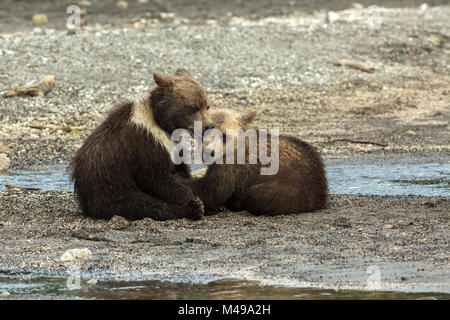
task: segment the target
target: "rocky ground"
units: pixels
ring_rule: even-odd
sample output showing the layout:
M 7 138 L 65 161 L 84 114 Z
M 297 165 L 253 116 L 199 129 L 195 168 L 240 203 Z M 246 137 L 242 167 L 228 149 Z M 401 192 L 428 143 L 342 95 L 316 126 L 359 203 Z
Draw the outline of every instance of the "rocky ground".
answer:
M 56 78 L 56 87 L 44 98 L 0 98 L 0 148 L 8 147 L 12 168 L 39 167 L 60 162 L 67 163 L 86 136 L 104 117 L 113 104 L 125 98 L 136 98 L 153 85 L 151 75 L 153 71 L 172 73 L 179 66 L 186 66 L 207 89 L 216 107 L 229 108 L 240 111 L 256 107 L 260 112 L 257 124 L 266 128 L 279 127 L 281 131 L 303 138 L 319 147 L 326 158 L 372 153 L 395 155 L 405 153 L 449 155 L 448 141 L 450 44 L 448 19 L 450 6 L 430 7 L 422 13 L 418 8 L 381 10 L 381 29 L 372 29 L 366 24 L 372 13 L 367 9 L 350 9 L 338 12 L 334 22 L 328 24 L 326 10 L 308 14 L 297 12 L 287 16 L 275 16 L 252 20 L 234 16 L 228 21 L 212 20 L 208 25 L 166 26 L 163 20 L 138 22 L 122 28 L 102 25 L 70 34 L 63 30 L 40 26 L 13 38 L 1 38 L 0 92 L 25 85 L 49 73 Z M 367 63 L 377 69 L 373 74 L 346 67 L 337 67 L 329 62 L 335 59 L 350 59 Z M 29 128 L 31 124 L 81 127 L 85 130 L 70 133 Z M 373 141 L 387 146 L 353 144 L 328 141 L 341 138 Z
M 216 107 L 239 110 L 259 109 L 258 125 L 300 137 L 318 147 L 326 159 L 352 159 L 370 156 L 377 159 L 430 158 L 446 163 L 450 154 L 448 123 L 450 116 L 450 6 L 444 1 L 429 2 L 427 8 L 418 8 L 423 1 L 378 1 L 380 21 L 367 6 L 374 3 L 361 1 L 362 7 L 348 1 L 288 1 L 275 5 L 271 1 L 213 2 L 150 1 L 146 6 L 130 0 L 127 11 L 116 8 L 113 1 L 92 1 L 83 17 L 88 24 L 75 32 L 65 31 L 65 1 L 7 1 L 0 3 L 0 92 L 25 85 L 49 74 L 56 78 L 56 87 L 43 98 L 0 98 L 0 154 L 9 158 L 11 169 L 34 168 L 57 164 L 67 164 L 74 152 L 115 103 L 125 98 L 137 98 L 152 86 L 152 71 L 171 73 L 179 66 L 187 67 L 206 88 Z M 183 220 L 163 223 L 147 221 L 129 223 L 116 218 L 111 222 L 92 221 L 79 216 L 71 193 L 29 193 L 1 191 L 0 196 L 1 270 L 24 269 L 63 274 L 67 267 L 56 260 L 66 248 L 84 246 L 91 248 L 95 256 L 88 271 L 100 276 L 137 271 L 172 280 L 206 279 L 223 276 L 264 279 L 269 283 L 364 286 L 367 266 L 378 265 L 391 288 L 416 288 L 448 291 L 448 198 L 341 196 L 333 198 L 332 207 L 326 211 L 302 215 L 277 217 L 254 217 L 244 213 L 223 213 L 196 223 Z M 363 62 L 377 69 L 373 73 L 331 64 L 334 59 L 348 59 Z M 36 13 L 48 14 L 48 24 L 33 26 L 30 18 Z M 77 130 L 33 129 L 30 125 L 69 126 Z M 383 145 L 329 141 L 342 138 L 374 142 Z

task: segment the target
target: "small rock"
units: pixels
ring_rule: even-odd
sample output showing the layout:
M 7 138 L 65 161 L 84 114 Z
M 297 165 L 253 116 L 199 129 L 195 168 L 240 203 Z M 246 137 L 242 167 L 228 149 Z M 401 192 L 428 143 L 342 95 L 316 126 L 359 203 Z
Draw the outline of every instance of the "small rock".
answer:
M 143 4 L 149 3 L 148 2 L 148 0 L 138 0 L 138 3 Z
M 353 3 L 352 6 L 353 8 L 358 10 L 362 10 L 364 7 L 362 4 L 358 3 Z
M 436 203 L 431 201 L 425 201 L 427 202 L 423 202 L 422 205 L 427 206 L 425 207 L 431 208 L 436 206 Z
M 0 294 L 1 297 L 5 297 L 10 296 L 10 293 L 6 291 L 5 291 L 1 293 Z
M 405 133 L 408 135 L 416 135 L 416 132 L 411 130 L 409 130 Z
M 79 1 L 78 4 L 79 6 L 83 6 L 88 7 L 92 5 L 93 4 L 89 1 L 85 0 L 81 1 Z
M 165 20 L 170 19 L 174 19 L 175 17 L 175 13 L 171 12 L 160 12 L 160 15 L 161 19 Z
M 39 27 L 35 27 L 34 29 L 33 27 L 32 33 L 37 35 L 42 34 L 44 34 L 45 33 L 43 29 Z
M 428 7 L 427 3 L 424 3 L 420 5 L 419 10 L 421 14 L 425 13 L 425 12 L 428 8 Z
M 115 215 L 110 219 L 108 223 L 111 228 L 119 230 L 121 229 L 125 229 L 129 224 L 129 221 L 124 218 L 121 216 Z
M 81 0 L 83 1 L 78 1 L 78 5 L 81 7 L 88 7 L 92 6 L 92 2 L 91 2 L 87 0 Z
M 32 19 L 33 24 L 38 25 L 42 24 L 46 24 L 48 21 L 47 16 L 44 14 L 37 14 L 33 16 Z
M 97 284 L 97 280 L 95 279 L 89 279 L 87 282 L 87 284 L 93 285 Z
M 5 172 L 9 169 L 10 165 L 10 160 L 5 153 L 0 153 L 0 172 Z
M 352 226 L 350 220 L 348 218 L 342 217 L 338 217 L 340 218 L 335 219 L 334 223 L 333 221 L 333 226 L 341 228 L 350 228 Z
M 0 153 L 10 154 L 12 151 L 9 147 L 2 145 L 0 145 Z M 1 129 L 1 125 L 0 127 Z
M 331 24 L 338 20 L 339 19 L 339 15 L 336 13 L 332 11 L 329 11 L 327 14 L 327 15 L 326 19 L 327 23 Z
M 440 46 L 441 42 L 440 40 L 437 36 L 431 35 L 430 34 L 429 38 L 432 43 L 436 46 Z
M 76 249 L 71 249 L 67 250 L 61 257 L 60 260 L 63 261 L 83 260 L 87 260 L 92 259 L 92 255 L 91 251 L 87 248 L 74 248 Z
M 122 10 L 126 10 L 128 7 L 128 2 L 124 1 L 119 1 L 116 3 L 116 7 Z

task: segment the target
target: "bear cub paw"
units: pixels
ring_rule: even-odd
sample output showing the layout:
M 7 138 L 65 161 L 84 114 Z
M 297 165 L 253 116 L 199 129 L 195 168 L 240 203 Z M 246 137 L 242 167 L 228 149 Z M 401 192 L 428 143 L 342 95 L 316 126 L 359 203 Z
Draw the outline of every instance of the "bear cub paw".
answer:
M 192 220 L 198 220 L 202 219 L 205 213 L 204 206 L 200 198 L 196 197 L 194 199 L 190 200 L 187 204 L 188 212 L 188 216 L 186 217 Z

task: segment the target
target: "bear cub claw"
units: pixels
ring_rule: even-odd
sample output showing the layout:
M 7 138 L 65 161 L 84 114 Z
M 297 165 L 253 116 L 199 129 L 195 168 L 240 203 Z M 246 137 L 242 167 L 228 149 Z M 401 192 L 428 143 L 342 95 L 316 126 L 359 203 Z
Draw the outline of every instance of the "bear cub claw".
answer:
M 198 220 L 202 219 L 205 213 L 204 206 L 202 202 L 199 197 L 195 197 L 194 199 L 190 200 L 187 204 L 188 212 L 188 216 L 186 217 L 192 220 Z

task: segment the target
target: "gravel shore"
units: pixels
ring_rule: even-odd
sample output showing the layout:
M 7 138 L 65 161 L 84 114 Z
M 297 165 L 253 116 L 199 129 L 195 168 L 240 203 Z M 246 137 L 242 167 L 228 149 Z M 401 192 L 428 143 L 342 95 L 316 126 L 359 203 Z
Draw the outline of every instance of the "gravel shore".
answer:
M 40 28 L 22 36 L 0 39 L 0 73 L 7 76 L 0 79 L 0 92 L 32 82 L 47 74 L 55 76 L 57 86 L 44 98 L 0 98 L 0 145 L 10 148 L 11 168 L 41 167 L 46 164 L 67 163 L 88 134 L 104 117 L 112 105 L 125 98 L 137 98 L 153 85 L 151 75 L 153 71 L 172 73 L 179 66 L 187 67 L 207 89 L 216 107 L 233 109 L 239 111 L 255 108 L 259 110 L 257 125 L 268 128 L 279 127 L 280 131 L 300 137 L 318 147 L 327 158 L 345 157 L 351 154 L 437 154 L 449 157 L 448 135 L 450 71 L 450 41 L 449 6 L 429 7 L 424 15 L 418 8 L 381 10 L 381 29 L 371 29 L 366 25 L 371 13 L 366 9 L 349 9 L 337 13 L 339 19 L 330 24 L 326 23 L 326 12 L 311 14 L 297 14 L 252 20 L 236 17 L 225 23 L 216 22 L 205 26 L 178 26 L 154 25 L 148 22 L 121 28 L 105 27 L 98 31 L 94 28 L 70 34 L 62 30 Z M 346 67 L 337 67 L 329 62 L 335 59 L 350 59 L 367 63 L 377 69 L 373 74 Z M 81 127 L 85 130 L 68 133 L 61 131 L 33 129 L 27 126 L 35 124 Z M 341 143 L 328 143 L 330 139 L 371 140 L 388 146 Z
M 260 111 L 255 124 L 302 138 L 317 147 L 327 159 L 350 161 L 372 157 L 376 159 L 428 158 L 446 163 L 450 155 L 448 120 L 450 116 L 450 8 L 445 1 L 430 1 L 427 9 L 419 10 L 420 2 L 380 1 L 390 9 L 380 8 L 381 25 L 379 29 L 370 28 L 371 10 L 353 7 L 350 1 L 338 1 L 334 7 L 326 1 L 287 1 L 275 7 L 267 0 L 258 5 L 251 1 L 237 10 L 231 10 L 224 4 L 199 10 L 195 0 L 184 6 L 176 0 L 153 6 L 149 18 L 133 3 L 127 12 L 103 11 L 94 0 L 87 27 L 75 33 L 64 29 L 65 11 L 58 11 L 59 1 L 39 1 L 41 7 L 26 0 L 17 4 L 35 6 L 33 12 L 49 13 L 49 24 L 37 27 L 31 24 L 31 16 L 15 14 L 9 0 L 1 3 L 0 28 L 3 33 L 23 32 L 17 35 L 0 38 L 0 92 L 25 85 L 49 74 L 56 78 L 56 87 L 43 98 L 0 98 L 0 153 L 11 159 L 11 169 L 66 165 L 87 136 L 115 103 L 123 99 L 140 97 L 152 84 L 152 72 L 173 73 L 179 65 L 186 67 L 205 87 L 215 106 L 240 111 L 254 108 Z M 88 247 L 93 253 L 92 259 L 79 264 L 83 277 L 101 279 L 154 279 L 189 282 L 204 282 L 221 278 L 259 280 L 266 284 L 339 288 L 367 289 L 368 267 L 379 267 L 382 290 L 436 291 L 450 293 L 448 253 L 449 197 L 393 196 L 333 196 L 330 209 L 312 213 L 274 217 L 256 217 L 244 212 L 226 212 L 195 222 L 185 220 L 158 222 L 146 219 L 132 223 L 116 216 L 110 221 L 96 221 L 82 217 L 70 192 L 38 192 L 0 191 L 0 271 L 29 272 L 38 276 L 66 277 L 71 264 L 58 259 L 67 249 Z M 351 59 L 377 68 L 374 73 L 332 65 L 334 59 Z M 30 128 L 33 124 L 78 127 L 71 131 Z M 329 141 L 333 139 L 362 140 L 388 146 Z M 328 10 L 335 10 L 331 20 Z M 174 12 L 169 17 L 160 12 Z
M 0 270 L 21 273 L 30 272 L 34 276 L 67 277 L 74 266 L 79 267 L 81 278 L 103 280 L 139 280 L 150 279 L 202 283 L 223 278 L 235 278 L 261 281 L 265 284 L 309 287 L 361 289 L 368 289 L 369 268 L 380 270 L 379 290 L 450 292 L 448 261 L 448 233 L 450 197 L 429 198 L 418 196 L 333 196 L 330 209 L 311 213 L 270 217 L 257 217 L 244 212 L 225 212 L 194 222 L 183 219 L 173 221 L 159 222 L 148 219 L 132 222 L 116 216 L 109 221 L 97 221 L 81 216 L 70 192 L 31 192 L 9 191 L 0 193 L 0 224 L 2 249 L 0 253 Z M 92 253 L 92 259 L 66 262 L 59 259 L 65 251 L 74 248 L 88 248 Z

